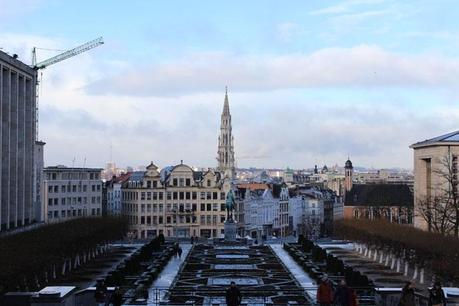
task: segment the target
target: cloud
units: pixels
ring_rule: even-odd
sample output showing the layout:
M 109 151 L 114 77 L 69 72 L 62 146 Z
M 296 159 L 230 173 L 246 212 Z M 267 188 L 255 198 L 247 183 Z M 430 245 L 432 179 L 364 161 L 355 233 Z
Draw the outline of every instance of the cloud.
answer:
M 322 49 L 310 54 L 291 54 L 280 56 L 262 55 L 256 56 L 221 53 L 210 53 L 196 54 L 165 63 L 137 66 L 118 75 L 105 78 L 88 85 L 87 92 L 94 95 L 107 94 L 133 96 L 177 96 L 192 93 L 221 91 L 224 84 L 229 84 L 234 91 L 266 91 L 296 88 L 346 87 L 404 87 L 408 86 L 454 87 L 459 85 L 459 58 L 430 55 L 406 55 L 389 52 L 379 47 L 370 45 L 360 45 L 350 48 L 332 48 Z

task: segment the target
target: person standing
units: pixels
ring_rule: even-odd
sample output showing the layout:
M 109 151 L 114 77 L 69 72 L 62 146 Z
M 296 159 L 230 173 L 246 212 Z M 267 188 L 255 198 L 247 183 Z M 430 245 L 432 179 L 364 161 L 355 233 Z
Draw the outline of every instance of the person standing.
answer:
M 317 290 L 317 303 L 321 305 L 322 306 L 327 306 L 332 305 L 333 301 L 333 289 L 331 284 L 326 274 L 322 278 L 321 282 Z
M 240 305 L 242 300 L 242 296 L 239 289 L 236 285 L 234 281 L 231 281 L 230 286 L 226 291 L 226 302 L 227 306 L 238 306 Z
M 121 306 L 123 301 L 122 295 L 121 291 L 119 287 L 116 287 L 114 292 L 113 293 L 111 297 L 111 302 L 113 306 Z
M 98 279 L 96 285 L 95 293 L 94 297 L 98 306 L 105 306 L 106 304 L 107 292 L 107 288 L 105 284 L 103 279 Z
M 400 299 L 399 306 L 415 306 L 415 297 L 414 282 L 410 281 L 405 284 L 405 285 L 402 289 L 402 291 Z
M 429 305 L 434 306 L 446 306 L 446 300 L 444 292 L 441 286 L 441 283 L 437 281 L 437 282 L 434 283 L 434 287 L 430 290 L 429 291 Z
M 335 305 L 340 306 L 350 306 L 350 302 L 351 300 L 350 295 L 350 291 L 344 279 L 342 279 L 339 284 L 335 293 L 333 301 L 334 301 Z

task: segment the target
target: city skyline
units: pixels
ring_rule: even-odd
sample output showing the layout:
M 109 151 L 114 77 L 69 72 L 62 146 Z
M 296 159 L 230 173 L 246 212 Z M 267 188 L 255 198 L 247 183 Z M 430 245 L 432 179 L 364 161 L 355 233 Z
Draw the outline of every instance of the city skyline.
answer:
M 89 10 L 87 3 L 64 3 L 57 1 L 24 1 L 17 3 L 2 1 L 0 47 L 6 52 L 19 54 L 19 58 L 28 63 L 32 46 L 55 49 L 67 49 L 101 35 L 106 39 L 103 47 L 44 71 L 40 101 L 40 137 L 45 143 L 45 165 L 63 164 L 70 166 L 76 157 L 75 165 L 102 166 L 110 159 L 110 145 L 113 149 L 113 159 L 119 165 L 147 165 L 151 160 L 160 165 L 174 164 L 182 159 L 189 164 L 216 168 L 219 118 L 224 97 L 224 87 L 228 85 L 235 140 L 237 167 L 304 168 L 317 164 L 343 164 L 349 154 L 357 165 L 376 168 L 399 167 L 412 169 L 412 152 L 408 146 L 418 141 L 456 130 L 459 107 L 456 103 L 459 66 L 457 50 L 458 13 L 447 9 L 453 2 L 408 2 L 360 0 L 325 4 L 292 2 L 281 6 L 272 2 L 234 5 L 203 2 L 193 7 L 184 7 L 183 3 L 153 4 L 137 1 L 131 7 L 105 2 L 92 3 Z M 39 49 L 40 60 L 56 53 Z

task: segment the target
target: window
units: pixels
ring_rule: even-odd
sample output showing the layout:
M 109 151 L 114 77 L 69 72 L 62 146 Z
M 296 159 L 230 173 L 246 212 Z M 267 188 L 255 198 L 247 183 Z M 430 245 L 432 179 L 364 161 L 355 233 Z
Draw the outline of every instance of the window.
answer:
M 48 189 L 48 193 L 52 193 L 53 191 L 53 186 L 49 186 Z
M 207 192 L 207 200 L 211 200 L 212 198 L 212 193 L 211 192 Z
M 173 198 L 174 200 L 178 199 L 178 192 L 173 192 Z
M 213 199 L 216 200 L 218 199 L 218 193 L 217 192 L 213 192 Z
M 166 218 L 166 223 L 169 224 L 171 223 L 171 218 L 172 217 L 168 216 Z
M 158 217 L 158 222 L 159 224 L 163 224 L 163 217 L 161 216 Z
M 221 204 L 220 210 L 223 211 L 225 211 L 226 207 L 225 209 L 225 204 Z
M 58 205 L 58 198 L 55 198 L 54 201 L 54 205 Z
M 101 185 L 97 185 L 97 191 L 100 191 L 101 189 Z
M 154 181 L 153 182 L 153 188 L 157 188 L 157 184 L 158 185 L 156 180 Z
M 141 224 L 145 224 L 145 217 L 143 216 L 141 216 Z
M 220 193 L 220 198 L 221 200 L 225 200 L 225 193 L 223 192 Z
M 162 213 L 163 211 L 163 204 L 159 204 L 159 212 Z
M 196 211 L 197 209 L 197 204 L 192 204 L 192 211 Z
M 207 187 L 211 187 L 211 181 L 209 178 L 207 181 Z
M 167 200 L 171 200 L 172 198 L 172 193 L 171 192 L 167 192 Z
M 87 185 L 83 185 L 83 192 L 87 192 Z
M 186 192 L 185 194 L 185 198 L 188 200 L 189 200 L 191 196 L 190 192 Z
M 63 185 L 61 187 L 61 192 L 64 193 L 66 192 L 66 187 L 67 186 Z
M 177 178 L 174 178 L 173 181 L 173 186 L 177 186 L 178 184 Z
M 185 192 L 179 192 L 180 200 L 183 200 L 185 198 L 184 193 Z
M 65 205 L 65 201 L 66 199 L 65 198 L 61 198 L 61 205 Z
M 150 189 L 151 187 L 151 181 L 147 181 L 147 188 Z
M 141 200 L 145 200 L 145 192 L 141 192 Z
M 186 186 L 191 186 L 191 182 L 190 178 L 187 178 L 186 181 Z
M 224 215 L 220 215 L 220 222 L 223 223 L 224 223 L 225 219 L 225 216 Z
M 207 218 L 203 215 L 201 215 L 200 218 L 200 224 L 203 224 L 201 225 L 205 224 L 205 218 Z
M 209 202 L 207 205 L 207 211 L 211 211 L 212 210 L 212 206 Z
M 148 225 L 152 224 L 151 223 L 151 216 L 147 216 L 146 220 Z
M 200 195 L 201 200 L 205 200 L 205 192 L 201 192 Z
M 147 200 L 151 200 L 152 195 L 151 192 L 147 192 Z M 155 194 L 156 196 L 156 193 Z
M 53 199 L 48 199 L 48 205 L 51 206 L 53 205 Z
M 202 202 L 200 210 L 203 211 L 205 211 L 205 204 L 203 203 Z
M 54 186 L 54 192 L 56 193 L 60 192 L 58 190 L 58 186 Z
M 54 218 L 58 218 L 59 217 L 58 213 L 59 215 L 58 211 L 54 211 Z
M 218 203 L 214 203 L 213 206 L 213 211 L 218 211 Z
M 179 186 L 182 187 L 185 185 L 184 178 L 179 178 Z
M 96 191 L 96 187 L 97 186 L 93 185 L 91 187 L 92 192 L 95 192 Z
M 163 200 L 163 192 L 158 192 L 158 198 L 159 200 Z
M 197 192 L 192 192 L 192 199 L 195 200 L 197 199 Z

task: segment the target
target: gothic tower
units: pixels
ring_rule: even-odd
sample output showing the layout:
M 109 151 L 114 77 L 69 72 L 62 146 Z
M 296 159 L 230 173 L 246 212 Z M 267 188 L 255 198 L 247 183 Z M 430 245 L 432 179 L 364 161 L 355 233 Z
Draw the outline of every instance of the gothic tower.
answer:
M 218 139 L 218 154 L 217 158 L 218 162 L 218 170 L 226 177 L 230 179 L 235 179 L 235 167 L 234 148 L 233 144 L 234 140 L 232 133 L 231 116 L 229 106 L 228 96 L 226 87 L 225 92 L 225 96 L 223 110 L 221 117 L 220 135 Z
M 345 191 L 349 191 L 352 189 L 353 183 L 353 167 L 352 163 L 349 158 L 348 159 L 345 164 Z

